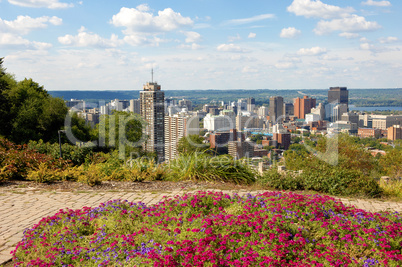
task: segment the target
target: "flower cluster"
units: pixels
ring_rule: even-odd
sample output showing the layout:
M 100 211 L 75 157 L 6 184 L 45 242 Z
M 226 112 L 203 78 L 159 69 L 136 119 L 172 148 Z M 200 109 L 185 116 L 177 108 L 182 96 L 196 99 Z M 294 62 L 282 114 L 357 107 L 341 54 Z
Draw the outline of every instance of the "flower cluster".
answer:
M 254 196 L 227 195 L 220 192 L 197 192 L 164 200 L 156 205 L 148 206 L 142 203 L 135 203 L 119 200 L 110 201 L 95 208 L 85 207 L 79 210 L 60 210 L 56 215 L 44 218 L 32 228 L 26 231 L 23 238 L 12 253 L 15 266 L 210 266 L 388 266 L 400 266 L 402 262 L 402 217 L 397 213 L 372 213 L 346 206 L 332 198 L 325 196 L 277 192 L 268 192 Z

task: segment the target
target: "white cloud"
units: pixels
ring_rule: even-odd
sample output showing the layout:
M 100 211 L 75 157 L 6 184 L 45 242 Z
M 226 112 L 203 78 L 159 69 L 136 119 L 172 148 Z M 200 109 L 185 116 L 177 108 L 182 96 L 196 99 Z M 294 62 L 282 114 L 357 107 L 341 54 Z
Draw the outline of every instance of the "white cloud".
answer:
M 15 5 L 26 7 L 40 8 L 59 9 L 67 8 L 72 7 L 75 5 L 71 3 L 62 3 L 57 0 L 8 0 L 9 3 Z
M 323 3 L 319 0 L 313 1 L 315 0 L 294 0 L 291 5 L 287 7 L 287 11 L 293 13 L 298 16 L 303 16 L 309 18 L 315 18 L 330 19 L 342 17 L 346 16 L 355 10 L 351 7 L 342 8 L 340 7 Z
M 143 10 L 142 4 L 140 10 L 135 8 L 130 8 L 122 7 L 117 15 L 113 15 L 111 22 L 114 26 L 119 27 L 127 27 L 123 32 L 128 35 L 142 33 L 157 33 L 170 31 L 175 30 L 183 26 L 188 26 L 193 24 L 193 21 L 188 17 L 183 17 L 179 12 L 174 12 L 171 8 L 167 8 L 162 11 L 158 11 L 158 15 L 156 16 L 149 12 Z
M 124 41 L 118 39 L 117 35 L 112 35 L 110 39 L 106 39 L 101 37 L 97 34 L 87 32 L 85 28 L 81 27 L 78 34 L 74 36 L 72 35 L 67 35 L 59 37 L 58 36 L 58 40 L 61 44 L 70 46 L 79 47 L 99 47 L 106 48 L 115 47 L 122 44 Z
M 384 38 L 385 37 L 381 38 L 380 37 L 379 42 L 383 44 L 387 43 L 391 43 L 399 41 L 400 40 L 396 37 L 388 37 Z
M 245 52 L 245 50 L 244 50 L 239 46 L 235 45 L 231 43 L 232 44 L 222 44 L 217 47 L 218 52 L 219 51 L 228 52 Z
M 42 42 L 36 42 L 34 41 L 32 42 L 17 35 L 10 33 L 4 33 L 0 35 L 0 47 L 2 47 L 10 49 L 33 49 L 44 50 L 49 49 L 53 46 L 51 44 Z
M 138 10 L 142 12 L 145 12 L 150 10 L 150 6 L 149 8 L 148 4 L 143 4 L 139 5 L 135 8 Z
M 289 27 L 281 30 L 280 37 L 283 38 L 294 38 L 298 37 L 301 33 L 301 31 L 293 27 Z
M 371 6 L 386 7 L 391 6 L 391 3 L 388 1 L 379 1 L 367 0 L 367 1 L 360 3 L 363 5 Z
M 36 18 L 32 18 L 29 16 L 18 16 L 16 20 L 12 21 L 2 20 L 0 17 L 0 32 L 8 32 L 22 34 L 27 34 L 33 30 L 38 29 L 42 29 L 47 28 L 50 23 L 57 26 L 62 24 L 62 19 L 55 16 L 52 17 L 44 16 Z
M 235 19 L 227 21 L 222 24 L 227 25 L 233 26 L 247 24 L 263 20 L 275 18 L 275 15 L 273 14 L 261 14 L 263 15 L 259 15 L 248 18 L 239 19 Z
M 318 35 L 322 35 L 330 33 L 334 31 L 350 32 L 371 31 L 381 28 L 381 26 L 376 22 L 366 21 L 365 18 L 357 15 L 351 15 L 351 16 L 339 19 L 335 19 L 330 21 L 319 21 L 314 31 Z
M 244 68 L 243 66 L 242 72 L 245 73 L 257 73 L 258 71 L 258 69 L 250 67 L 251 66 L 245 66 Z
M 365 50 L 370 50 L 374 49 L 374 45 L 373 45 L 369 43 L 363 43 L 361 44 L 360 45 L 360 49 Z
M 294 63 L 290 62 L 281 62 L 276 64 L 275 63 L 275 67 L 278 69 L 282 69 L 280 70 L 287 69 L 292 69 L 296 67 Z
M 303 56 L 315 56 L 325 54 L 327 51 L 327 49 L 319 47 L 314 47 L 310 48 L 301 48 L 297 53 L 298 55 Z
M 256 33 L 254 33 L 250 32 L 248 36 L 248 38 L 255 38 L 256 37 Z
M 360 35 L 356 33 L 344 32 L 339 34 L 340 37 L 344 37 L 348 39 L 352 39 L 359 38 L 360 36 Z
M 129 44 L 134 46 L 143 45 L 154 45 L 158 46 L 160 42 L 165 42 L 166 40 L 161 39 L 156 35 L 163 33 L 172 31 L 184 27 L 193 25 L 193 20 L 188 17 L 183 17 L 179 12 L 174 12 L 171 8 L 167 8 L 161 11 L 156 15 L 150 12 L 149 6 L 144 4 L 133 8 L 122 7 L 118 13 L 112 17 L 111 23 L 117 27 L 126 27 L 123 31 L 125 35 L 124 40 Z
M 363 43 L 366 42 L 370 42 L 370 40 L 365 37 L 363 37 L 358 40 Z
M 183 49 L 187 49 L 196 50 L 201 49 L 201 46 L 200 45 L 196 43 L 192 43 L 191 46 L 189 43 L 188 45 L 184 44 L 179 45 L 178 48 Z
M 238 33 L 236 36 L 229 36 L 228 38 L 228 42 L 232 42 L 237 41 L 242 39 Z
M 196 43 L 200 41 L 201 41 L 201 35 L 199 33 L 192 31 L 185 31 L 181 32 L 186 36 L 185 42 L 188 43 Z

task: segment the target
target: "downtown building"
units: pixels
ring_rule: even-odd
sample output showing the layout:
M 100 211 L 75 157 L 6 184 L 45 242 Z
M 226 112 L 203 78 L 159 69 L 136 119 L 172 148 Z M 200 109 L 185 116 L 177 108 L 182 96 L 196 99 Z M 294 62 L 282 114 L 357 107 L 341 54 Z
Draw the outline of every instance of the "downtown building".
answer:
M 165 149 L 164 138 L 165 133 L 164 120 L 165 111 L 164 106 L 164 93 L 161 89 L 161 86 L 154 82 L 149 82 L 144 85 L 143 89 L 140 93 L 140 108 L 141 116 L 146 120 L 146 124 L 143 128 L 143 133 L 147 138 L 143 145 L 143 149 L 148 152 L 154 152 L 158 158 L 158 162 L 164 162 Z
M 316 99 L 312 98 L 307 97 L 309 96 L 305 96 L 302 98 L 296 98 L 294 102 L 294 114 L 297 118 L 301 119 L 305 119 L 306 114 L 310 113 L 312 109 L 316 107 Z
M 269 110 L 270 122 L 271 120 L 273 124 L 284 121 L 283 120 L 283 97 L 277 96 L 270 98 L 269 106 Z
M 188 112 L 184 111 L 173 115 L 174 116 L 166 116 L 165 119 L 165 160 L 169 160 L 173 159 L 177 157 L 179 153 L 177 150 L 178 142 L 184 137 L 195 134 L 198 135 L 199 133 L 199 117 L 190 115 Z

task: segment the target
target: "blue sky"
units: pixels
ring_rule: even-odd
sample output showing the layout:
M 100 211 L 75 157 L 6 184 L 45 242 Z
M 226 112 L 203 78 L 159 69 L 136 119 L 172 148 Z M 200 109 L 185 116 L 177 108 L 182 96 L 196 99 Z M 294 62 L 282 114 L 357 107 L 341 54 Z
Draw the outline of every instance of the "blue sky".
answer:
M 20 80 L 26 77 L 33 79 L 49 90 L 141 90 L 143 84 L 151 79 L 151 68 L 155 73 L 155 80 L 162 85 L 162 90 L 221 89 L 323 89 L 333 86 L 346 86 L 350 88 L 402 88 L 402 1 L 392 0 L 321 0 L 256 0 L 244 1 L 232 0 L 150 1 L 106 0 L 91 1 L 49 0 L 0 0 L 0 57 L 5 57 L 4 66 Z

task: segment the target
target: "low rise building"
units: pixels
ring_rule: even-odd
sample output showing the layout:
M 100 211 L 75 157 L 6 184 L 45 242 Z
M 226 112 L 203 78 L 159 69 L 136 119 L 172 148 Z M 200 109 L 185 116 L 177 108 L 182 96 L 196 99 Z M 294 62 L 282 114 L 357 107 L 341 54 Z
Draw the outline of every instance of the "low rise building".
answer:
M 358 128 L 358 137 L 363 138 L 379 138 L 381 134 L 381 130 L 380 129 L 368 128 Z

